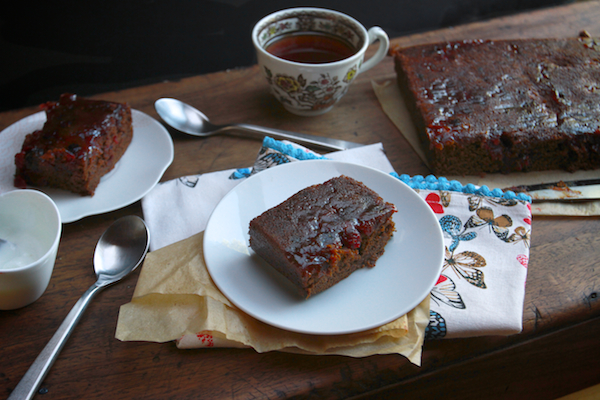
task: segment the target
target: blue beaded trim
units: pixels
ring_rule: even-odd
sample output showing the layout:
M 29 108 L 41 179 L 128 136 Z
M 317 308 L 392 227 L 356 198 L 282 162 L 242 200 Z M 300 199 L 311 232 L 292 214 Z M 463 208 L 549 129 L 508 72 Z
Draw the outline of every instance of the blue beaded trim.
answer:
M 506 199 L 513 199 L 531 202 L 531 197 L 522 193 L 516 194 L 512 191 L 504 191 L 498 188 L 491 190 L 485 185 L 478 187 L 472 184 L 463 185 L 458 181 L 454 180 L 450 181 L 444 177 L 436 178 L 433 174 L 426 177 L 419 175 L 411 177 L 406 174 L 399 175 L 393 171 L 389 174 L 399 179 L 413 189 L 452 191 Z M 289 144 L 278 141 L 270 137 L 265 137 L 263 141 L 263 146 L 275 150 L 299 160 L 327 160 L 327 157 L 316 155 L 295 147 Z
M 263 141 L 263 147 L 267 147 L 294 158 L 298 160 L 325 160 L 329 158 L 317 155 L 310 153 L 286 143 L 279 141 L 267 136 Z
M 523 193 L 516 194 L 512 191 L 504 191 L 498 188 L 491 190 L 485 185 L 478 187 L 470 183 L 466 185 L 462 185 L 459 181 L 454 180 L 450 181 L 446 178 L 442 177 L 438 178 L 432 175 L 425 177 L 418 175 L 411 177 L 406 174 L 399 175 L 393 171 L 391 175 L 399 179 L 413 189 L 455 191 L 465 193 L 505 199 L 513 199 L 531 202 L 531 197 Z

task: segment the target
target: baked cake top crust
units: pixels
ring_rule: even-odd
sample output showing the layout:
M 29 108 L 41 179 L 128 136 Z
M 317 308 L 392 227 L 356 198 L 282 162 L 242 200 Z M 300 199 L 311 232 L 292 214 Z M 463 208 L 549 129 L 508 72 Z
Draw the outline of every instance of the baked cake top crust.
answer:
M 100 150 L 96 145 L 96 139 L 111 125 L 121 120 L 122 116 L 122 109 L 128 107 L 123 104 L 111 102 L 81 98 L 73 94 L 62 94 L 58 102 L 47 102 L 40 107 L 46 111 L 47 120 L 39 134 L 31 136 L 31 140 L 26 139 L 21 152 L 30 151 L 40 156 L 54 149 L 65 149 L 73 158 L 85 160 L 95 152 Z
M 257 224 L 261 220 L 269 224 L 269 231 L 275 233 L 277 242 L 286 253 L 286 257 L 293 264 L 298 265 L 304 277 L 325 272 L 321 269 L 334 262 L 336 257 L 340 257 L 340 249 L 358 250 L 362 243 L 361 235 L 369 235 L 389 219 L 396 209 L 392 204 L 384 202 L 379 195 L 361 183 L 347 176 L 340 176 L 321 184 L 312 186 L 300 191 L 281 204 L 267 211 L 250 223 Z
M 481 134 L 492 150 L 498 145 L 503 133 L 508 132 L 514 135 L 576 135 L 590 133 L 600 133 L 600 45 L 590 37 L 575 39 L 555 39 L 488 41 L 468 41 L 431 45 L 424 45 L 394 50 L 394 54 L 408 81 L 415 83 L 413 89 L 418 108 L 422 110 L 426 124 L 426 131 L 432 146 L 441 147 L 461 141 L 481 140 Z

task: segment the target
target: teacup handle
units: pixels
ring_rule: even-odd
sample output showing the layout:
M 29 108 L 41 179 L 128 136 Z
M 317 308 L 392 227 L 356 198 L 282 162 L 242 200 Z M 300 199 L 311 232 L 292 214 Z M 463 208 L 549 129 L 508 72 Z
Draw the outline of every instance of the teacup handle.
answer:
M 363 63 L 360 69 L 360 73 L 364 72 L 378 64 L 387 54 L 389 49 L 389 38 L 385 31 L 379 27 L 375 26 L 376 27 L 371 27 L 368 31 L 369 45 L 373 44 L 377 40 L 379 40 L 379 47 L 376 53 L 369 59 Z

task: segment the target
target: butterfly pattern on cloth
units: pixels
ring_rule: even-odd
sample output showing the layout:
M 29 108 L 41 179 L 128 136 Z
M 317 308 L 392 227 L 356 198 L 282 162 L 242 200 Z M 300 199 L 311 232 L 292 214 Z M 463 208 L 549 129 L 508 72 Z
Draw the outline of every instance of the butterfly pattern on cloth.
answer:
M 530 231 L 523 226 L 516 227 L 513 233 L 509 234 L 508 228 L 511 228 L 513 222 L 510 216 L 504 214 L 495 218 L 493 212 L 489 207 L 485 207 L 481 205 L 485 196 L 474 196 L 468 198 L 470 211 L 476 211 L 477 216 L 471 217 L 470 223 L 475 226 L 489 225 L 498 238 L 506 242 L 511 243 L 522 242 L 528 249 L 530 242 Z M 487 201 L 492 204 L 501 205 L 508 207 L 513 207 L 519 205 L 518 200 L 514 199 L 500 199 L 488 198 Z M 531 217 L 527 217 L 522 220 L 528 225 L 531 225 Z M 527 207 L 531 212 L 531 205 L 527 202 Z
M 199 180 L 199 176 L 197 175 L 195 176 L 187 176 L 181 177 L 177 179 L 176 184 L 181 184 L 192 189 L 195 188 Z
M 269 148 L 262 147 L 252 168 L 239 169 L 232 173 L 229 179 L 243 179 L 274 166 L 288 163 L 296 160 L 291 157 Z
M 484 271 L 490 268 L 507 268 L 498 260 L 490 261 L 478 250 L 483 246 L 484 236 L 488 247 L 490 239 L 494 245 L 508 245 L 521 244 L 526 252 L 530 242 L 530 230 L 527 226 L 531 225 L 530 205 L 523 200 L 498 198 L 474 194 L 469 194 L 440 190 L 423 190 L 415 189 L 424 199 L 438 217 L 439 224 L 444 235 L 445 253 L 442 272 L 430 294 L 432 306 L 430 312 L 430 321 L 426 331 L 426 339 L 438 339 L 447 336 L 449 323 L 444 316 L 444 307 L 450 307 L 455 310 L 466 310 L 479 305 L 466 302 L 464 294 L 468 291 L 479 291 L 488 289 Z M 509 215 L 512 207 L 522 207 L 526 203 L 530 214 L 522 219 L 523 225 L 514 226 L 513 218 Z M 528 254 L 521 254 L 515 258 L 522 265 L 527 267 Z M 464 201 L 452 201 L 461 196 L 467 196 L 466 208 Z M 457 284 L 460 280 L 466 284 L 459 290 Z

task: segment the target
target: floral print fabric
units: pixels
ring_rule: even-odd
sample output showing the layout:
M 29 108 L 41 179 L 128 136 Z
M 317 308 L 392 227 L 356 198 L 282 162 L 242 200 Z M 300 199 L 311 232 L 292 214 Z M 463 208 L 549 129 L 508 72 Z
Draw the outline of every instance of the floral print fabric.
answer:
M 431 293 L 430 323 L 426 332 L 427 339 L 476 336 L 488 334 L 511 334 L 520 332 L 522 328 L 522 310 L 524 298 L 532 223 L 530 203 L 524 200 L 492 197 L 469 193 L 434 190 L 416 190 L 431 207 L 437 217 L 444 235 L 445 255 L 441 275 Z

